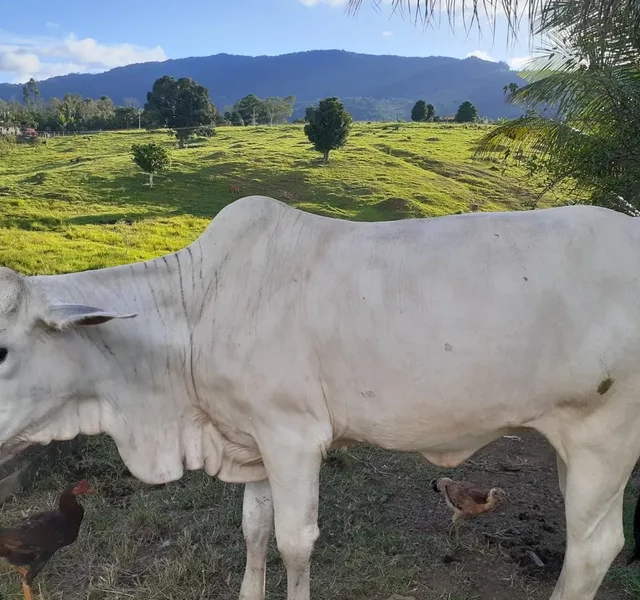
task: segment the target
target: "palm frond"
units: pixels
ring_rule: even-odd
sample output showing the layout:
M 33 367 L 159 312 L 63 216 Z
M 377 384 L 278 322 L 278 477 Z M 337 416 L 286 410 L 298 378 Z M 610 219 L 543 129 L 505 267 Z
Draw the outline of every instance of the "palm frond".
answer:
M 539 117 L 529 117 L 525 116 L 500 125 L 487 133 L 479 139 L 474 148 L 474 157 L 479 158 L 486 158 L 493 155 L 497 152 L 508 152 L 508 155 L 534 151 L 542 156 L 552 155 L 559 148 L 565 148 L 570 147 L 577 148 L 587 143 L 588 137 L 578 129 L 568 124 L 551 119 Z
M 510 94 L 507 99 L 511 104 L 520 104 L 528 108 L 544 107 L 547 111 L 551 109 L 555 110 L 557 117 L 565 121 L 584 123 L 584 127 L 603 126 L 612 121 L 616 123 L 621 120 L 636 121 L 640 118 L 640 75 L 621 69 L 600 69 L 565 73 L 561 72 L 554 72 L 527 85 Z
M 484 16 L 494 34 L 498 18 L 505 17 L 507 21 L 507 36 L 516 39 L 523 20 L 527 20 L 530 38 L 544 31 L 575 25 L 577 32 L 587 37 L 595 32 L 605 37 L 615 29 L 615 19 L 622 14 L 640 31 L 640 0 L 634 0 L 391 0 L 392 10 L 399 13 L 413 15 L 416 21 L 421 20 L 425 26 L 431 23 L 443 13 L 446 13 L 450 26 L 454 26 L 458 15 L 462 17 L 467 31 L 475 24 L 480 28 L 480 18 Z M 361 8 L 364 0 L 348 0 L 347 11 L 354 16 Z M 385 0 L 369 0 L 375 7 L 380 8 Z
M 605 38 L 615 31 L 621 18 L 627 23 L 632 25 L 633 29 L 640 30 L 640 3 L 636 0 L 545 0 L 537 15 L 537 31 L 564 28 L 570 25 L 574 27 L 574 34 L 587 38 L 595 36 Z

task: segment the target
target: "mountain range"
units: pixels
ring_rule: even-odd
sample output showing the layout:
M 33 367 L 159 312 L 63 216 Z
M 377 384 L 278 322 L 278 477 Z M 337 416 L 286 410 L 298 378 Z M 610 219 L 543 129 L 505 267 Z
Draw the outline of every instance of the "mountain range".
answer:
M 362 54 L 337 50 L 315 50 L 275 56 L 247 56 L 222 54 L 134 64 L 95 74 L 72 74 L 55 77 L 39 82 L 41 97 L 46 99 L 72 93 L 94 98 L 109 95 L 117 105 L 136 99 L 142 107 L 155 80 L 163 75 L 192 78 L 209 89 L 212 100 L 219 110 L 225 110 L 245 95 L 253 93 L 259 97 L 296 95 L 294 118 L 303 115 L 305 107 L 327 96 L 338 96 L 357 120 L 383 120 L 408 119 L 412 105 L 418 98 L 434 105 L 439 116 L 453 115 L 461 103 L 468 100 L 475 104 L 481 116 L 492 118 L 519 116 L 521 109 L 504 102 L 503 87 L 513 82 L 523 86 L 525 82 L 504 62 L 491 62 L 472 57 L 461 59 L 440 56 L 416 57 Z M 21 84 L 0 84 L 0 100 L 22 99 Z

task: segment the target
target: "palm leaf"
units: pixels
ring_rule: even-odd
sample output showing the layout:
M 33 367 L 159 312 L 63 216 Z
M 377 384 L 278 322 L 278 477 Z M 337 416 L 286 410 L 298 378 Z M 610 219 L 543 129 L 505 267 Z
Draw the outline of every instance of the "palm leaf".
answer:
M 454 27 L 459 15 L 462 19 L 467 32 L 474 24 L 480 29 L 481 17 L 485 17 L 494 34 L 498 18 L 505 17 L 507 21 L 507 36 L 516 39 L 522 22 L 527 20 L 530 37 L 550 30 L 575 26 L 574 33 L 587 37 L 596 34 L 605 38 L 615 29 L 615 21 L 621 14 L 640 31 L 640 0 L 432 0 L 391 0 L 392 10 L 401 14 L 408 13 L 416 21 L 421 20 L 425 26 L 434 22 L 442 13 L 446 13 L 450 26 Z M 358 13 L 364 0 L 348 0 L 347 9 L 352 15 Z M 368 0 L 372 5 L 378 9 L 389 0 Z

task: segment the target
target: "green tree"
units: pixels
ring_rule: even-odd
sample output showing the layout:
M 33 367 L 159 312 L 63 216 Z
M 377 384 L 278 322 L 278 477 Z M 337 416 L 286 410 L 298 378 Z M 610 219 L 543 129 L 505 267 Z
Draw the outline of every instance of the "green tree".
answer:
M 434 121 L 436 115 L 435 106 L 432 104 L 427 104 L 426 109 L 427 113 L 426 118 L 426 120 L 430 122 Z
M 27 105 L 35 104 L 36 101 L 40 94 L 40 92 L 38 84 L 33 77 L 22 87 L 23 97 L 24 103 Z
M 103 96 L 96 102 L 96 108 L 98 113 L 103 119 L 107 120 L 113 118 L 115 111 L 115 106 L 111 98 L 107 96 Z
M 304 121 L 308 123 L 312 120 L 313 114 L 313 113 L 315 109 L 313 106 L 307 106 L 305 110 L 305 114 Z
M 208 90 L 190 78 L 181 78 L 177 80 L 169 76 L 163 76 L 155 81 L 151 92 L 147 93 L 147 101 L 144 106 L 143 117 L 148 125 L 156 127 L 166 127 L 173 130 L 180 148 L 184 148 L 185 141 L 191 137 L 195 129 L 202 125 L 211 125 L 215 119 L 215 108 L 211 103 Z
M 56 106 L 57 114 L 57 122 L 63 131 L 76 129 L 80 121 L 83 110 L 82 103 L 83 99 L 80 95 L 67 93 L 62 100 L 58 102 Z
M 343 104 L 334 96 L 320 101 L 317 107 L 310 114 L 310 121 L 304 126 L 304 132 L 317 151 L 323 154 L 324 162 L 328 164 L 330 151 L 343 147 L 349 135 L 353 121 L 351 116 L 346 110 Z
M 412 121 L 417 122 L 421 122 L 426 121 L 427 117 L 427 109 L 426 104 L 424 100 L 418 100 L 414 105 L 411 111 L 411 117 Z
M 469 101 L 464 101 L 460 106 L 455 116 L 455 121 L 459 123 L 466 123 L 478 121 L 479 115 L 477 108 Z
M 113 122 L 115 129 L 130 129 L 138 126 L 138 122 L 139 112 L 137 108 L 124 106 L 115 108 Z
M 277 97 L 270 97 L 262 101 L 264 111 L 270 125 L 283 122 L 292 115 L 295 101 L 295 96 L 289 96 L 285 98 Z
M 134 144 L 131 149 L 133 153 L 133 161 L 145 172 L 149 174 L 149 186 L 153 188 L 153 179 L 154 175 L 167 169 L 170 165 L 171 160 L 169 151 L 165 148 L 154 142 L 146 144 Z
M 508 93 L 512 94 L 516 92 L 519 88 L 518 84 L 512 82 L 508 85 L 503 86 L 503 93 L 506 95 Z
M 231 110 L 224 113 L 224 120 L 234 126 L 244 126 L 244 122 L 241 115 L 235 110 Z
M 237 102 L 233 107 L 233 111 L 238 113 L 244 125 L 255 125 L 267 122 L 264 102 L 254 94 L 249 94 Z

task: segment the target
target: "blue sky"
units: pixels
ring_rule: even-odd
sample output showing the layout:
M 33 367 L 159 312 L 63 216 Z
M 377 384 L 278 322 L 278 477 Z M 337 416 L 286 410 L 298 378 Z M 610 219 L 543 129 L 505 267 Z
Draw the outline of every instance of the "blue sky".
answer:
M 266 54 L 272 55 L 312 49 L 341 49 L 364 53 L 415 56 L 441 55 L 463 58 L 471 54 L 487 59 L 508 61 L 514 68 L 520 66 L 530 50 L 526 37 L 515 47 L 506 43 L 506 23 L 500 19 L 494 41 L 488 26 L 481 37 L 475 29 L 467 35 L 460 19 L 453 31 L 444 15 L 440 25 L 425 29 L 407 15 L 393 14 L 388 0 L 382 0 L 377 11 L 372 0 L 366 0 L 356 16 L 346 14 L 344 0 L 153 0 L 112 0 L 97 3 L 86 0 L 66 0 L 62 3 L 45 0 L 9 0 L 3 8 L 0 24 L 0 81 L 23 82 L 33 76 L 38 79 L 74 72 L 96 72 L 131 63 L 221 53 L 257 55 Z

